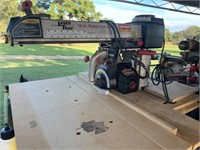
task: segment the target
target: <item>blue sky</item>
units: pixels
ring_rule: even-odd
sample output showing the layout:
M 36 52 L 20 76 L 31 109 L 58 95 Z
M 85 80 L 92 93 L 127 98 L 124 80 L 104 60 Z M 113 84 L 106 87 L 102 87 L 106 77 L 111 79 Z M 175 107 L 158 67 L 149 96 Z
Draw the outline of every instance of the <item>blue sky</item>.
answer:
M 163 18 L 165 23 L 165 27 L 169 29 L 173 32 L 182 30 L 192 25 L 200 26 L 200 17 L 196 15 L 193 15 L 171 11 L 159 9 L 147 7 L 136 5 L 129 4 L 116 2 L 107 0 L 93 0 L 94 3 L 96 7 L 96 10 L 101 12 L 102 13 L 104 17 L 112 19 L 117 23 L 123 23 L 131 21 L 134 16 L 144 14 L 152 14 L 159 18 Z M 153 0 L 156 1 L 162 5 L 163 1 L 159 0 Z M 180 5 L 175 5 L 175 7 L 180 7 Z M 146 1 L 148 4 L 148 0 L 143 0 Z

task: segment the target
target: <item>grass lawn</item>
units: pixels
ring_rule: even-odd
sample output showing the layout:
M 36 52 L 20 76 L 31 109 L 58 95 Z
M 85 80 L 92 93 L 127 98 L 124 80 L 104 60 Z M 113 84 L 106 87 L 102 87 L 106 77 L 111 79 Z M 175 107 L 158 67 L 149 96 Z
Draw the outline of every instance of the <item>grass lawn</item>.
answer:
M 83 62 L 82 60 L 44 60 L 0 60 L 0 117 L 0 130 L 4 124 L 3 119 L 3 105 L 4 87 L 9 84 L 18 83 L 20 75 L 23 74 L 27 79 L 31 81 L 43 79 L 53 78 L 71 75 L 77 74 L 79 72 L 86 71 L 88 68 L 88 64 Z M 75 56 L 80 56 L 91 55 L 98 49 L 98 44 L 70 44 L 38 45 L 24 45 L 23 47 L 17 46 L 12 47 L 9 45 L 0 42 L 0 55 L 52 55 Z
M 173 45 L 170 43 L 166 43 L 165 45 L 164 52 L 171 53 L 169 54 L 178 56 L 180 52 L 179 47 L 178 49 L 178 45 Z M 158 53 L 162 51 L 161 50 L 160 48 L 158 49 L 153 49 L 158 52 Z
M 95 43 L 85 44 L 59 44 L 35 45 L 25 45 L 20 47 L 19 45 L 14 45 L 16 46 L 12 47 L 10 45 L 2 43 L 0 43 L 0 55 L 54 55 L 73 56 L 78 56 L 91 55 L 97 50 L 98 46 L 99 45 Z
M 13 47 L 9 46 L 11 45 L 5 44 L 0 42 L 0 55 L 54 55 L 73 56 L 79 56 L 92 55 L 98 48 L 98 44 L 94 43 L 84 44 L 60 44 L 34 45 L 25 45 L 21 47 L 17 45 L 16 45 Z M 173 45 L 169 43 L 168 42 L 165 46 L 165 51 L 174 55 L 178 55 L 179 52 L 178 47 L 177 45 Z M 159 52 L 160 52 L 161 49 L 153 49 L 155 50 Z
M 20 60 L 0 60 L 1 67 L 0 72 L 0 115 L 0 129 L 3 125 L 3 101 L 4 89 L 5 85 L 7 85 L 13 83 L 18 83 L 20 75 L 22 74 L 30 81 L 52 78 L 60 77 L 77 74 L 78 72 L 82 72 L 87 70 L 88 66 L 88 64 L 83 62 L 82 60 L 35 60 L 28 60 L 24 61 Z
M 49 60 L 0 60 L 0 117 L 0 129 L 3 125 L 3 104 L 4 86 L 13 83 L 18 83 L 20 75 L 23 74 L 27 79 L 31 81 L 43 79 L 53 78 L 71 75 L 77 74 L 79 72 L 86 71 L 88 68 L 88 64 L 83 62 L 82 60 Z M 12 47 L 4 43 L 0 43 L 0 55 L 55 55 L 74 56 L 78 56 L 91 55 L 97 50 L 98 44 L 65 44 L 43 45 L 24 45 L 23 47 L 17 46 Z M 170 53 L 174 55 L 178 55 L 179 51 L 177 46 L 166 44 L 166 52 Z M 155 49 L 159 52 L 160 52 L 160 49 Z

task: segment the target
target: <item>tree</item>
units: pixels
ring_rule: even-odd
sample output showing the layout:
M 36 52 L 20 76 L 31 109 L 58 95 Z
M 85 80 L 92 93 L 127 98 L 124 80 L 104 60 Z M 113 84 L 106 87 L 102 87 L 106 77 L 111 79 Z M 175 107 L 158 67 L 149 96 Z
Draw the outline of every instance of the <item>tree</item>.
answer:
M 165 41 L 168 42 L 172 42 L 172 34 L 169 29 L 165 29 Z
M 185 40 L 189 38 L 193 38 L 195 36 L 199 35 L 200 31 L 200 27 L 195 26 L 191 26 L 189 27 L 184 30 L 182 30 L 178 32 L 173 33 L 172 38 L 173 43 L 178 44 L 181 40 Z
M 195 36 L 200 34 L 200 27 L 194 26 L 188 26 L 190 27 L 186 28 L 185 33 L 185 38 L 193 38 Z
M 102 16 L 101 12 L 96 12 L 94 3 L 90 0 L 31 0 L 33 4 L 32 8 L 33 13 L 37 14 L 44 13 L 50 14 L 53 19 L 75 19 L 79 21 L 99 21 L 99 20 Z M 20 16 L 24 16 L 25 14 L 17 9 L 19 5 L 23 0 L 16 0 L 12 1 L 8 0 L 1 0 L 0 3 L 0 33 L 4 32 L 5 34 L 7 25 L 11 17 Z
M 93 2 L 89 0 L 54 0 L 50 3 L 49 4 L 47 0 L 43 0 L 37 4 L 46 9 L 47 9 L 47 13 L 51 15 L 53 19 L 71 19 L 73 18 L 79 21 L 89 21 L 87 20 L 94 21 L 98 21 L 102 15 L 100 12 L 96 12 L 95 10 L 95 6 Z
M 0 3 L 0 33 L 4 33 L 6 32 L 6 28 L 10 18 L 14 16 L 20 16 L 24 14 L 18 10 L 18 7 L 20 3 L 19 1 L 2 0 L 1 0 Z
M 0 3 L 0 21 L 1 19 L 0 24 L 0 33 L 4 33 L 6 32 L 6 28 L 11 17 L 20 16 L 24 16 L 25 14 L 19 10 L 18 11 L 18 7 L 23 0 L 18 1 L 18 0 L 11 1 L 9 0 L 1 0 Z M 37 1 L 39 0 L 31 0 L 33 4 L 33 7 L 31 8 L 33 12 L 38 14 L 39 13 L 44 13 L 45 10 L 41 7 L 38 7 L 37 5 Z
M 31 0 L 32 2 L 32 8 L 31 9 L 34 14 L 40 14 L 45 13 L 45 9 L 44 8 L 39 6 L 38 3 L 40 0 Z
M 48 10 L 50 6 L 51 2 L 50 0 L 38 0 L 37 2 L 37 6 L 44 9 L 44 10 Z

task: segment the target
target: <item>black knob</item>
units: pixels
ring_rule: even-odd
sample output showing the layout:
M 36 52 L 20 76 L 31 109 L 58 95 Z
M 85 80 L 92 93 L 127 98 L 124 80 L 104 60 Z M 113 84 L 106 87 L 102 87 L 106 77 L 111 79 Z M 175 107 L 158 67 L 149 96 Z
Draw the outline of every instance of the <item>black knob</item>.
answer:
M 4 126 L 1 130 L 1 136 L 2 140 L 8 140 L 14 137 L 15 136 L 14 131 L 14 129 L 7 124 L 5 124 L 5 128 Z

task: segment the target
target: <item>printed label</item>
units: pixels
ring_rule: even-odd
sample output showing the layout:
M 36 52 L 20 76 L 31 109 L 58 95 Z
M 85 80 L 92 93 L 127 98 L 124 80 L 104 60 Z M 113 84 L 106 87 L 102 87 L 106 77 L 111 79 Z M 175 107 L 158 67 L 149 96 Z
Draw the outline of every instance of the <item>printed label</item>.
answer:
M 22 21 L 21 21 L 15 28 L 13 31 L 13 37 L 42 37 L 42 33 L 41 29 L 40 20 L 38 19 L 26 19 Z
M 131 25 L 125 24 L 118 24 L 118 27 L 119 31 L 124 32 L 130 32 L 131 30 Z

